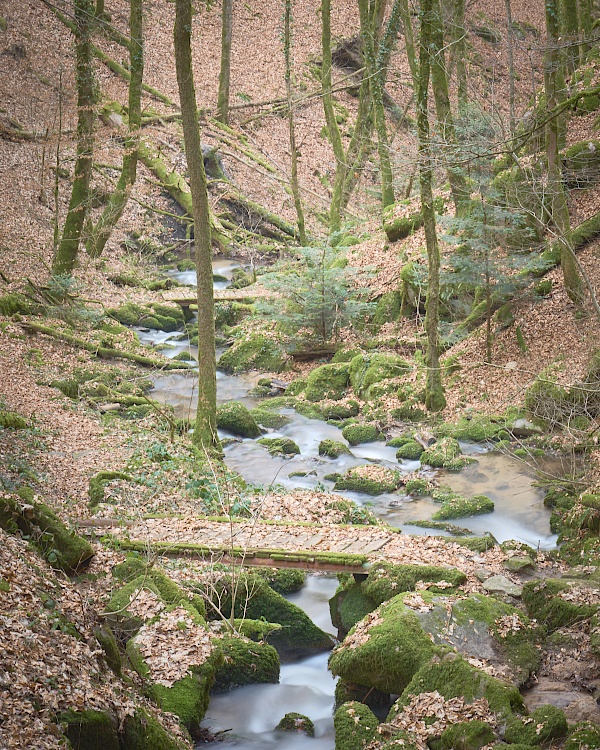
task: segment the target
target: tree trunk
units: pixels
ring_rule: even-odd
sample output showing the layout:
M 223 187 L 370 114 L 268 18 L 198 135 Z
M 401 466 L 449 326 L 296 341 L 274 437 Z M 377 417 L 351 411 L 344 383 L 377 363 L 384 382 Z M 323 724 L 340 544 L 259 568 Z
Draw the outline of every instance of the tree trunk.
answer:
M 204 169 L 193 76 L 191 46 L 192 19 L 191 0 L 175 0 L 174 44 L 177 79 L 180 98 L 185 149 L 189 171 L 195 233 L 194 238 L 197 279 L 198 329 L 198 403 L 193 438 L 193 443 L 209 453 L 219 448 L 216 423 L 216 364 L 213 283 L 210 218 L 206 178 Z
M 217 119 L 224 124 L 228 124 L 229 118 L 230 77 L 233 15 L 233 0 L 223 0 L 222 14 L 221 57 L 218 97 L 217 102 Z
M 465 6 L 464 0 L 454 0 L 453 15 L 451 29 L 451 34 L 452 52 L 455 62 L 456 68 L 458 109 L 460 114 L 463 115 L 467 112 L 468 100 L 466 56 L 467 56 L 466 47 Z
M 424 224 L 428 261 L 428 283 L 426 301 L 426 318 L 425 323 L 427 339 L 426 362 L 427 369 L 426 380 L 426 408 L 432 411 L 439 411 L 446 406 L 439 362 L 439 324 L 440 256 L 436 230 L 432 183 L 433 175 L 428 110 L 428 91 L 430 75 L 433 25 L 434 21 L 433 0 L 421 0 L 421 21 L 419 55 L 419 72 L 416 101 L 417 107 L 417 118 L 421 207 Z
M 444 154 L 449 182 L 457 216 L 460 216 L 469 195 L 466 181 L 460 169 L 456 167 L 455 163 L 458 150 L 455 128 L 451 109 L 444 53 L 443 25 L 439 0 L 433 0 L 433 7 L 431 19 L 431 53 L 430 60 L 432 89 L 435 102 L 436 114 L 440 129 L 441 144 Z
M 143 32 L 143 17 L 142 0 L 130 0 L 130 39 L 129 43 L 130 61 L 130 72 L 128 108 L 129 133 L 125 141 L 125 152 L 123 157 L 121 173 L 117 185 L 96 225 L 92 230 L 86 244 L 87 253 L 93 258 L 100 257 L 111 234 L 121 217 L 128 201 L 131 191 L 136 180 L 139 145 L 139 131 L 141 124 L 141 95 L 144 65 Z
M 571 243 L 568 238 L 570 226 L 569 213 L 562 178 L 559 151 L 560 129 L 560 117 L 550 117 L 546 125 L 546 148 L 548 175 L 548 187 L 550 191 L 552 216 L 561 250 L 561 264 L 565 289 L 572 302 L 580 307 L 583 302 L 582 284 Z M 547 107 L 547 111 L 551 112 L 557 105 L 557 99 L 563 78 L 558 44 L 560 27 L 557 0 L 545 0 L 547 39 L 547 45 L 544 57 L 544 79 Z
M 561 0 L 562 7 L 559 11 L 561 20 L 559 33 L 561 38 L 561 44 L 568 43 L 565 56 L 568 72 L 572 73 L 579 66 L 579 53 L 578 34 L 579 30 L 578 9 L 578 4 L 577 0 Z
M 94 81 L 92 44 L 90 31 L 94 10 L 93 0 L 75 0 L 76 76 L 78 103 L 77 146 L 77 156 L 74 169 L 74 178 L 68 211 L 60 243 L 54 255 L 52 266 L 52 276 L 67 276 L 71 274 L 77 262 L 77 255 L 89 202 L 94 142 L 94 127 L 96 95 Z
M 515 100 L 514 71 L 513 46 L 512 21 L 512 15 L 511 0 L 505 0 L 505 7 L 507 27 L 507 52 L 508 62 L 509 84 L 509 104 L 510 126 L 510 136 L 513 136 L 515 129 Z
M 594 0 L 580 0 L 578 17 L 579 25 L 579 36 L 582 42 L 580 49 L 581 59 L 581 63 L 585 62 L 585 59 L 590 48 L 590 38 L 592 35 L 592 28 L 594 20 Z
M 414 88 L 416 90 L 418 78 L 418 66 L 415 48 L 413 29 L 411 16 L 409 7 L 408 0 L 400 0 L 400 11 L 404 34 L 406 52 Z
M 369 0 L 358 0 L 360 19 L 361 37 L 366 66 L 366 72 L 369 82 L 377 132 L 381 179 L 382 200 L 383 208 L 393 204 L 395 200 L 392 169 L 389 150 L 385 112 L 383 101 L 383 83 L 380 71 L 377 66 L 377 60 L 375 54 L 374 24 L 369 11 Z
M 285 76 L 288 118 L 288 125 L 291 155 L 291 189 L 297 216 L 298 232 L 301 245 L 306 246 L 305 220 L 299 186 L 298 175 L 298 154 L 296 146 L 293 105 L 291 73 L 292 65 L 292 0 L 285 0 L 284 19 L 284 42 Z

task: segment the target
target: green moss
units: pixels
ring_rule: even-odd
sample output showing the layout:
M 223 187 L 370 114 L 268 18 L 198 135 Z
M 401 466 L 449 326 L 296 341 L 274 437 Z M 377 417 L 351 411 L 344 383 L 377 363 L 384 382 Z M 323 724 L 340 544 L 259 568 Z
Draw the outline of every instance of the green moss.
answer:
M 28 423 L 25 418 L 14 412 L 4 411 L 0 411 L 0 428 L 17 429 L 25 429 L 28 427 Z
M 119 750 L 120 746 L 115 718 L 102 711 L 89 709 L 82 711 L 69 710 L 60 714 L 60 722 L 64 728 L 64 732 L 72 746 L 73 750 Z
M 456 544 L 467 548 L 474 552 L 483 553 L 497 545 L 497 543 L 493 536 L 491 534 L 479 537 L 444 537 L 443 541 L 449 544 Z
M 266 447 L 271 455 L 283 454 L 284 455 L 295 455 L 300 454 L 300 449 L 296 443 L 289 438 L 260 438 L 257 442 Z
M 351 424 L 343 428 L 342 433 L 343 437 L 347 440 L 350 445 L 354 446 L 363 443 L 371 442 L 383 439 L 384 437 L 375 424 Z
M 524 403 L 529 417 L 533 423 L 545 429 L 560 425 L 573 414 L 573 402 L 567 390 L 556 384 L 549 376 L 542 374 L 532 384 L 525 393 Z
M 357 467 L 349 470 L 344 474 L 340 476 L 336 476 L 334 490 L 354 491 L 374 496 L 396 491 L 401 483 L 401 476 L 398 472 L 387 469 L 381 469 L 380 478 L 376 479 L 368 478 L 361 473 L 361 467 Z
M 18 314 L 26 315 L 34 311 L 34 306 L 25 296 L 18 293 L 9 293 L 0 297 L 0 315 L 7 316 Z
M 414 676 L 392 709 L 388 717 L 388 722 L 411 701 L 412 697 L 421 693 L 437 691 L 446 699 L 461 697 L 470 702 L 483 697 L 489 702 L 491 710 L 505 717 L 510 717 L 513 711 L 524 711 L 524 703 L 521 695 L 517 688 L 501 681 L 470 665 L 467 661 L 453 653 L 449 653 L 440 660 L 424 664 Z
M 431 490 L 431 483 L 429 480 L 417 477 L 418 478 L 413 478 L 406 481 L 404 486 L 405 490 L 408 494 L 417 496 L 429 494 Z
M 459 470 L 468 464 L 473 462 L 473 459 L 463 456 L 458 441 L 454 438 L 444 437 L 422 453 L 420 459 L 422 464 L 428 465 L 434 468 L 444 468 L 452 471 Z
M 401 446 L 396 453 L 397 460 L 418 460 L 424 451 L 424 449 L 422 445 L 416 441 L 410 440 Z
M 398 436 L 391 439 L 386 442 L 386 446 L 398 448 L 402 447 L 406 444 L 414 441 L 413 433 L 409 434 Z
M 395 205 L 390 205 L 383 211 L 383 228 L 390 242 L 395 242 L 408 236 L 421 227 L 423 223 L 422 212 L 418 210 L 407 216 L 401 216 L 394 219 Z
M 219 360 L 219 369 L 229 373 L 235 373 L 255 369 L 262 370 L 266 372 L 279 372 L 284 368 L 285 362 L 284 354 L 276 341 L 263 334 L 258 333 L 239 339 L 227 350 L 222 354 Z
M 595 750 L 600 747 L 600 725 L 592 722 L 580 722 L 572 729 L 567 738 L 564 745 L 564 750 Z
M 5 494 L 0 500 L 0 526 L 9 533 L 24 535 L 52 567 L 63 570 L 68 573 L 73 573 L 92 558 L 94 554 L 93 548 L 86 540 L 67 528 L 52 509 L 34 499 L 33 491 L 23 486 L 17 496 Z
M 240 303 L 235 301 L 217 301 L 215 304 L 215 328 L 220 329 L 224 326 L 233 326 L 237 325 L 244 319 L 254 312 L 254 308 L 252 305 Z
M 128 750 L 184 750 L 184 745 L 175 738 L 171 736 L 153 716 L 142 709 L 138 709 L 134 715 L 125 718 L 121 735 L 122 747 Z
M 315 732 L 314 723 L 305 715 L 294 712 L 286 713 L 275 728 L 276 731 L 295 732 L 302 732 L 308 736 L 313 737 Z
M 261 425 L 266 428 L 279 429 L 287 424 L 291 421 L 289 417 L 271 410 L 259 407 L 250 410 L 250 414 L 257 424 Z
M 227 430 L 235 435 L 248 438 L 255 438 L 261 435 L 261 431 L 248 409 L 242 404 L 236 401 L 232 401 L 221 405 L 217 408 L 217 425 L 219 429 Z
M 282 595 L 287 595 L 299 591 L 305 583 L 306 577 L 306 572 L 301 570 L 290 568 L 273 568 L 271 569 L 257 570 L 256 573 L 265 579 L 267 583 L 273 590 Z
M 329 601 L 330 612 L 332 624 L 336 627 L 339 633 L 344 636 L 361 620 L 379 605 L 367 595 L 361 584 L 350 578 L 344 585 L 340 586 L 334 595 Z
M 378 605 L 402 592 L 414 591 L 417 582 L 421 581 L 429 583 L 442 581 L 451 584 L 453 590 L 466 582 L 466 575 L 459 569 L 425 565 L 396 565 L 386 562 L 380 562 L 371 569 L 367 578 L 362 585 L 363 593 Z M 431 586 L 427 590 L 431 592 L 447 593 L 448 589 Z
M 344 420 L 359 415 L 360 407 L 357 401 L 353 400 L 349 400 L 344 402 L 323 405 L 321 410 L 323 418 L 327 420 Z
M 218 667 L 212 692 L 224 692 L 239 686 L 250 684 L 271 683 L 279 683 L 279 657 L 275 648 L 265 643 L 259 643 L 245 638 L 226 635 L 217 640 L 224 657 L 223 663 Z
M 402 304 L 402 296 L 400 292 L 396 291 L 392 291 L 384 294 L 378 299 L 372 320 L 374 325 L 380 327 L 386 323 L 396 321 L 400 316 Z
M 508 720 L 505 732 L 505 738 L 507 742 L 520 743 L 532 746 L 542 745 L 554 740 L 558 740 L 567 734 L 568 727 L 564 712 L 555 706 L 545 705 L 535 709 L 527 719 L 523 720 L 513 717 Z
M 346 444 L 339 441 L 332 440 L 326 439 L 328 440 L 322 440 L 319 444 L 318 451 L 319 455 L 328 457 L 336 460 L 340 455 L 347 454 L 351 455 L 351 451 Z
M 476 750 L 493 742 L 495 738 L 494 730 L 485 722 L 476 720 L 458 723 L 451 726 L 444 730 L 441 736 L 441 750 Z
M 378 719 L 370 709 L 362 703 L 354 701 L 341 705 L 334 714 L 335 750 L 364 750 L 371 741 L 378 737 L 377 733 Z
M 483 415 L 478 415 L 471 418 L 461 418 L 456 424 L 445 423 L 435 428 L 435 432 L 436 436 L 453 438 L 457 440 L 472 442 L 484 442 L 497 440 L 506 436 L 506 420 L 501 417 L 490 417 Z
M 541 281 L 534 285 L 533 291 L 536 297 L 545 298 L 551 294 L 552 290 L 552 279 L 545 279 Z
M 494 509 L 494 502 L 485 495 L 475 495 L 469 498 L 466 498 L 456 494 L 455 496 L 443 502 L 441 508 L 432 515 L 432 520 L 446 520 L 467 517 L 492 512 Z
M 308 401 L 315 402 L 327 399 L 336 400 L 340 400 L 344 396 L 349 384 L 349 365 L 345 363 L 335 363 L 321 366 L 313 370 L 308 376 L 304 390 L 305 395 Z
M 523 588 L 523 600 L 531 616 L 543 622 L 549 633 L 559 628 L 572 626 L 583 622 L 600 610 L 600 602 L 594 605 L 582 603 L 566 598 L 561 598 L 561 594 L 568 595 L 572 586 L 578 584 L 562 579 L 546 579 L 542 581 L 529 581 Z
M 122 668 L 122 663 L 120 651 L 114 633 L 108 624 L 102 624 L 93 629 L 94 635 L 104 652 L 107 664 L 117 676 L 121 676 Z
M 360 354 L 361 354 L 361 350 L 357 348 L 342 348 L 338 349 L 332 358 L 332 363 L 350 362 L 353 358 Z
M 348 648 L 347 641 L 351 642 L 356 628 L 360 627 L 360 623 L 351 630 L 346 640 L 332 652 L 329 663 L 332 673 L 345 679 L 376 688 L 384 692 L 393 693 L 401 693 L 421 666 L 429 661 L 436 649 L 422 628 L 416 615 L 401 601 L 400 597 L 396 597 L 377 609 L 374 624 L 369 627 L 368 638 L 362 638 L 360 644 L 353 644 L 353 648 Z
M 104 502 L 104 489 L 106 484 L 115 480 L 121 480 L 130 482 L 134 481 L 132 476 L 126 473 L 118 471 L 101 471 L 89 478 L 88 492 L 90 509 L 97 507 L 100 503 Z
M 387 354 L 376 353 L 359 355 L 350 361 L 350 382 L 354 390 L 361 398 L 366 399 L 382 394 L 387 389 L 377 388 L 383 381 L 400 377 L 410 372 L 411 367 L 407 361 L 394 354 Z M 392 384 L 390 388 L 396 388 Z

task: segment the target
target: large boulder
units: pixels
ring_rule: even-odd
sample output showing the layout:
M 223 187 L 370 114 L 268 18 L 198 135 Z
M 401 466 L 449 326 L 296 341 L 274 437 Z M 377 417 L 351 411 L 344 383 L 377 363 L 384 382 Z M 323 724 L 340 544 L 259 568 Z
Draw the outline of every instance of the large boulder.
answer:
M 407 374 L 411 369 L 410 363 L 395 354 L 377 353 L 373 354 L 359 354 L 351 360 L 349 374 L 352 387 L 357 395 L 366 400 L 375 397 L 380 396 L 397 388 L 397 383 L 386 382 Z
M 220 405 L 217 410 L 217 424 L 218 428 L 228 431 L 235 435 L 245 438 L 255 438 L 261 436 L 261 431 L 258 425 L 248 409 L 241 403 L 236 401 L 232 401 Z

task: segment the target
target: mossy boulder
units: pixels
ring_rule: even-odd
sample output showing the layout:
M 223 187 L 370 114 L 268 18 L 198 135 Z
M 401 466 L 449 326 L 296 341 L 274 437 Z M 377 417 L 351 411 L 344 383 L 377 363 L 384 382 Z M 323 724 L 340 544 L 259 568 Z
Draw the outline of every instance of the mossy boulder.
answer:
M 119 750 L 120 746 L 116 719 L 107 712 L 93 709 L 79 711 L 69 710 L 60 714 L 60 722 L 73 750 Z
M 435 652 L 435 648 L 429 637 L 422 628 L 414 612 L 404 605 L 400 597 L 395 597 L 368 615 L 350 630 L 349 634 L 340 645 L 335 648 L 330 657 L 329 666 L 334 675 L 367 686 L 371 686 L 388 693 L 401 693 L 421 666 L 429 661 Z
M 224 692 L 237 687 L 249 684 L 272 683 L 278 683 L 280 667 L 279 655 L 273 646 L 238 636 L 226 635 L 218 639 L 218 645 L 223 654 L 224 661 L 217 669 L 212 692 Z
M 228 349 L 222 354 L 218 362 L 219 369 L 229 373 L 235 373 L 255 369 L 267 372 L 279 372 L 285 368 L 285 356 L 283 351 L 276 340 L 261 333 L 254 333 L 240 338 Z
M 128 302 L 117 308 L 110 308 L 105 311 L 107 315 L 125 326 L 140 326 L 170 332 L 176 331 L 183 328 L 185 324 L 185 317 L 181 307 L 174 305 L 169 305 L 158 303 L 153 303 L 148 306 Z
M 224 326 L 233 326 L 237 325 L 245 318 L 252 314 L 254 310 L 252 305 L 245 304 L 234 301 L 217 301 L 215 304 L 215 327 L 220 330 Z
M 321 412 L 324 419 L 329 420 L 343 420 L 357 416 L 360 410 L 360 406 L 358 402 L 353 399 L 349 399 L 336 403 L 324 404 L 321 408 Z
M 94 552 L 89 542 L 65 526 L 54 511 L 43 503 L 36 500 L 33 491 L 29 488 L 23 487 L 14 495 L 4 494 L 0 500 L 0 526 L 9 533 L 22 535 L 27 538 L 30 542 L 51 566 L 69 573 L 75 573 L 93 557 Z
M 409 440 L 399 447 L 396 453 L 396 457 L 399 461 L 404 460 L 419 460 L 424 450 L 423 446 L 415 440 Z
M 89 505 L 90 509 L 94 509 L 104 501 L 105 497 L 104 493 L 105 487 L 109 482 L 119 480 L 133 482 L 133 477 L 129 474 L 119 471 L 101 471 L 89 478 L 88 489 Z
M 26 315 L 35 311 L 35 306 L 24 295 L 17 293 L 8 293 L 0 297 L 0 315 L 9 317 L 10 316 L 19 314 Z
M 470 418 L 463 417 L 455 423 L 444 423 L 436 427 L 434 431 L 437 437 L 450 437 L 456 440 L 479 443 L 503 439 L 508 437 L 507 426 L 507 420 L 501 416 L 496 417 L 492 417 L 484 415 L 476 415 Z
M 93 632 L 96 639 L 104 651 L 106 661 L 108 665 L 117 676 L 121 676 L 122 670 L 122 662 L 120 650 L 115 636 L 112 630 L 108 624 L 103 624 L 95 627 Z
M 29 426 L 27 420 L 20 415 L 14 412 L 0 410 L 0 428 L 11 429 L 25 429 Z
M 478 750 L 483 747 L 492 743 L 495 739 L 495 734 L 490 725 L 485 722 L 478 720 L 474 720 L 466 722 L 461 722 L 450 726 L 444 730 L 440 738 L 440 750 Z
M 300 449 L 296 443 L 289 438 L 281 437 L 279 438 L 260 438 L 257 442 L 260 444 L 265 446 L 271 455 L 283 455 L 288 456 L 300 454 Z
M 378 737 L 377 732 L 379 721 L 373 712 L 364 703 L 353 701 L 341 705 L 336 711 L 334 715 L 335 743 L 335 750 L 363 750 L 374 740 Z
M 410 200 L 404 200 L 386 207 L 383 212 L 383 227 L 389 241 L 394 242 L 407 237 L 421 227 L 423 223 L 423 217 L 420 209 L 414 201 Z
M 364 399 L 373 398 L 396 388 L 396 384 L 382 385 L 383 381 L 397 378 L 410 372 L 411 366 L 407 361 L 394 354 L 373 353 L 375 354 L 361 354 L 352 359 L 349 372 L 350 382 L 355 393 Z
M 589 722 L 580 722 L 573 727 L 566 740 L 564 746 L 564 750 L 594 750 L 594 748 L 600 748 L 600 724 Z
M 523 588 L 523 601 L 529 613 L 543 623 L 549 634 L 560 628 L 567 627 L 584 622 L 600 611 L 600 582 L 588 580 L 545 579 L 541 581 L 531 581 L 526 583 Z
M 505 740 L 510 743 L 519 743 L 531 746 L 543 745 L 554 740 L 558 740 L 566 736 L 568 729 L 567 721 L 564 712 L 560 709 L 551 705 L 544 705 L 535 709 L 529 716 L 524 719 L 513 717 L 509 719 L 505 732 Z
M 442 593 L 454 590 L 466 582 L 466 575 L 461 571 L 455 568 L 446 568 L 438 566 L 406 564 L 398 565 L 382 561 L 373 566 L 369 573 L 367 578 L 362 584 L 362 588 L 365 595 L 378 605 L 403 592 L 414 591 L 417 583 L 421 582 L 429 584 L 428 591 Z M 435 586 L 437 582 L 441 586 Z
M 291 421 L 289 417 L 285 415 L 269 409 L 258 407 L 250 410 L 250 414 L 257 424 L 265 428 L 278 429 L 285 426 Z
M 550 429 L 569 422 L 574 413 L 574 406 L 573 399 L 567 390 L 555 382 L 551 376 L 543 374 L 536 378 L 526 391 L 524 400 L 527 413 L 533 423 L 545 429 Z
M 302 714 L 294 712 L 291 712 L 286 714 L 279 722 L 275 728 L 276 731 L 293 732 L 302 732 L 308 736 L 313 737 L 315 733 L 315 729 L 314 724 L 310 718 Z
M 267 568 L 263 569 L 257 569 L 254 573 L 263 577 L 269 586 L 275 591 L 284 596 L 299 591 L 306 581 L 306 572 L 302 570 L 290 568 Z
M 454 653 L 447 653 L 440 657 L 436 657 L 423 664 L 415 674 L 388 715 L 388 721 L 393 721 L 394 717 L 415 697 L 422 693 L 438 691 L 445 699 L 461 697 L 468 703 L 484 697 L 488 702 L 492 711 L 508 719 L 515 712 L 523 712 L 525 708 L 522 696 L 517 688 L 492 676 L 473 666 L 460 656 Z
M 361 350 L 355 347 L 347 348 L 343 347 L 343 348 L 337 350 L 332 359 L 332 363 L 339 363 L 344 362 L 348 363 L 357 355 L 361 354 Z
M 492 500 L 484 495 L 475 495 L 468 498 L 452 492 L 452 496 L 447 498 L 442 504 L 441 508 L 431 516 L 432 520 L 437 521 L 468 517 L 488 513 L 494 511 L 494 504 Z
M 330 612 L 332 624 L 338 629 L 338 637 L 345 637 L 354 626 L 377 607 L 378 603 L 367 595 L 362 585 L 349 576 L 338 588 L 335 594 L 329 601 Z
M 371 465 L 355 467 L 347 471 L 345 474 L 335 477 L 335 490 L 345 490 L 358 492 L 374 496 L 392 492 L 398 489 L 401 483 L 401 477 L 399 472 L 379 466 Z
M 421 463 L 428 465 L 434 468 L 443 468 L 452 471 L 457 471 L 475 460 L 462 455 L 459 443 L 455 438 L 446 437 L 441 439 L 423 452 L 420 457 Z
M 345 454 L 352 454 L 349 448 L 344 442 L 328 439 L 320 441 L 318 448 L 318 452 L 320 456 L 325 456 L 334 459 L 336 459 Z
M 308 401 L 315 402 L 321 401 L 326 399 L 333 400 L 339 400 L 343 398 L 349 385 L 349 365 L 346 363 L 335 363 L 320 366 L 316 368 L 311 372 L 306 380 L 304 391 L 305 396 Z
M 598 181 L 600 174 L 600 141 L 596 140 L 586 140 L 574 144 L 567 148 L 563 157 L 563 174 L 567 183 L 571 187 L 583 188 L 590 186 Z
M 171 735 L 165 729 L 153 716 L 143 709 L 138 709 L 134 715 L 125 718 L 121 735 L 122 747 L 128 750 L 183 750 L 187 746 Z
M 383 439 L 383 435 L 375 424 L 370 424 L 350 424 L 343 428 L 342 433 L 343 436 L 348 442 L 352 446 L 358 445 L 364 443 L 372 442 Z
M 256 438 L 261 435 L 261 431 L 258 425 L 248 409 L 241 403 L 236 401 L 232 401 L 221 405 L 217 408 L 217 424 L 218 428 L 228 431 L 235 435 L 246 438 Z
M 375 326 L 380 327 L 386 323 L 397 321 L 400 316 L 402 307 L 402 294 L 398 291 L 390 291 L 382 295 L 378 300 L 373 315 L 372 322 Z

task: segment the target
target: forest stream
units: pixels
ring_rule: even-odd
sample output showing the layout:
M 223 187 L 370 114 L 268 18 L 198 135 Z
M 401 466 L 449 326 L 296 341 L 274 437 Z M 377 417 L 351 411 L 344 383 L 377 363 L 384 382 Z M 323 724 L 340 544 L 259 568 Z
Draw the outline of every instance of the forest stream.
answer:
M 328 652 L 282 666 L 279 685 L 250 685 L 212 697 L 204 723 L 213 733 L 225 732 L 230 746 L 245 750 L 302 750 L 310 746 L 314 750 L 332 750 L 334 743 L 333 719 L 334 681 L 327 669 Z M 511 539 L 524 542 L 535 548 L 550 549 L 556 545 L 556 536 L 550 533 L 548 510 L 543 506 L 543 491 L 533 486 L 534 470 L 527 464 L 485 445 L 461 443 L 463 452 L 477 458 L 477 462 L 458 473 L 430 470 L 457 492 L 467 494 L 483 493 L 495 502 L 493 513 L 457 520 L 460 526 L 477 534 L 490 533 L 500 542 Z M 300 448 L 301 454 L 290 458 L 273 456 L 253 439 L 240 439 L 224 447 L 225 463 L 250 483 L 267 488 L 276 485 L 291 489 L 332 489 L 334 484 L 323 477 L 333 471 L 334 461 L 318 455 L 319 441 L 328 439 L 345 442 L 340 429 L 323 421 L 305 418 L 293 409 L 280 409 L 290 420 L 282 429 L 268 431 L 268 437 L 291 437 Z M 374 497 L 355 492 L 336 491 L 362 505 L 368 504 L 377 517 L 412 534 L 433 533 L 410 524 L 411 519 L 428 519 L 439 506 L 427 497 L 415 499 L 399 493 L 384 494 Z M 327 632 L 333 632 L 327 603 L 337 588 L 336 578 L 310 575 L 301 591 L 288 597 L 306 611 L 316 624 Z M 151 397 L 173 407 L 177 417 L 193 417 L 196 408 L 195 377 L 183 374 L 169 374 L 155 379 Z M 419 461 L 396 461 L 396 450 L 380 441 L 352 447 L 352 455 L 341 455 L 335 462 L 335 471 L 345 471 L 353 466 L 375 463 L 407 473 L 421 468 Z M 259 373 L 227 374 L 217 371 L 218 404 L 237 399 L 250 408 L 258 405 L 262 399 L 249 395 L 260 377 Z M 153 346 L 168 345 L 163 354 L 173 357 L 187 350 L 195 358 L 198 353 L 181 334 L 143 330 L 137 332 L 141 342 Z M 273 731 L 279 720 L 290 710 L 307 715 L 315 723 L 315 737 Z M 237 264 L 227 261 L 216 261 L 213 272 L 229 277 Z M 195 272 L 188 271 L 170 274 L 186 285 L 195 282 Z M 226 288 L 228 282 L 218 282 L 220 288 Z M 220 437 L 230 437 L 227 433 L 219 431 Z

